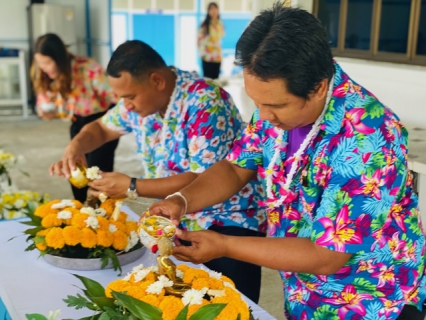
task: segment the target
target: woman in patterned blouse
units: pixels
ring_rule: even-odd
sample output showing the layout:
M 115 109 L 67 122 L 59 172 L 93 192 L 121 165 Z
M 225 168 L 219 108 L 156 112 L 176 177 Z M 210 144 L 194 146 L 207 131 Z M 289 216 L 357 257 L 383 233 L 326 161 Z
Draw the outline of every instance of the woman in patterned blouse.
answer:
M 224 28 L 219 15 L 219 9 L 217 3 L 211 2 L 208 6 L 206 17 L 198 31 L 198 45 L 200 53 L 202 59 L 203 75 L 205 77 L 213 79 L 217 79 L 219 75 L 222 58 L 221 41 L 224 35 Z
M 31 69 L 31 80 L 37 97 L 36 104 L 37 115 L 45 120 L 51 120 L 55 118 L 64 118 L 72 120 L 70 131 L 71 140 L 81 130 L 83 126 L 102 116 L 111 107 L 117 102 L 109 85 L 104 70 L 100 64 L 89 58 L 76 56 L 70 53 L 61 39 L 55 34 L 46 34 L 38 38 L 35 47 L 34 60 Z M 86 166 L 96 166 L 105 171 L 113 171 L 114 153 L 118 143 L 117 139 L 91 152 L 86 154 Z M 87 188 L 78 189 L 72 186 L 74 198 L 82 202 L 86 201 Z

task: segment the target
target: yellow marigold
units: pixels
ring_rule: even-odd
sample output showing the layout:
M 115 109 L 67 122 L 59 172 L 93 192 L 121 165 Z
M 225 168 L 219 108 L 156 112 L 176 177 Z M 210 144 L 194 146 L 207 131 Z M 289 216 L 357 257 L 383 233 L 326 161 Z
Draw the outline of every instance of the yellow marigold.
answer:
M 131 231 L 133 231 L 137 232 L 138 227 L 138 223 L 134 221 L 129 221 L 128 223 L 127 221 L 125 225 L 126 229 L 126 234 L 129 235 L 130 235 Z
M 157 279 L 156 275 L 152 272 L 149 272 L 142 281 L 135 282 L 135 275 L 133 275 L 131 276 L 129 281 L 134 284 L 138 285 L 139 286 L 145 285 L 145 283 L 147 283 L 146 287 L 150 284 L 155 282 Z
M 141 300 L 145 302 L 158 308 L 160 304 L 160 299 L 156 295 L 148 294 L 144 296 L 139 300 Z
M 34 213 L 34 215 L 42 218 L 46 217 L 47 215 L 51 213 L 55 213 L 59 212 L 59 211 L 55 209 L 51 209 L 49 204 L 44 204 L 37 207 Z
M 117 220 L 118 221 L 123 223 L 124 224 L 126 223 L 127 219 L 127 214 L 123 212 L 120 212 L 120 214 Z
M 46 244 L 49 247 L 51 247 L 55 249 L 60 249 L 64 247 L 65 243 L 63 236 L 63 234 L 62 229 L 58 227 L 55 227 L 50 229 L 45 238 Z
M 37 249 L 41 251 L 45 251 L 47 249 L 46 242 L 44 241 L 40 242 L 35 244 L 35 245 Z
M 206 287 L 206 288 L 210 288 L 209 284 L 209 280 L 211 279 L 205 278 L 198 278 L 200 279 L 195 279 L 192 283 L 191 287 L 194 289 L 199 290 Z
M 175 268 L 183 272 L 187 272 L 185 271 L 189 269 L 189 268 L 190 267 L 184 264 L 180 264 L 182 265 L 179 265 Z
M 159 307 L 162 311 L 162 319 L 165 320 L 175 320 L 180 311 L 182 310 L 184 306 L 182 300 L 174 296 L 166 296 L 160 303 Z
M 105 218 L 104 217 L 98 216 L 97 219 L 99 223 L 99 229 L 97 230 L 101 230 L 108 231 L 109 229 L 110 222 Z
M 223 303 L 228 304 L 222 311 L 216 319 L 217 320 L 221 320 L 236 319 L 239 313 L 242 320 L 249 320 L 249 310 L 247 304 L 239 297 L 232 297 L 226 296 L 224 297 L 217 297 L 211 300 L 211 303 Z
M 66 225 L 72 225 L 72 218 L 76 215 L 81 214 L 79 210 L 75 208 L 69 207 L 66 208 L 62 210 L 71 212 L 72 216 L 70 219 L 63 220 Z M 74 200 L 72 201 L 76 201 L 78 200 Z
M 83 228 L 81 231 L 81 246 L 87 248 L 92 248 L 96 246 L 97 242 L 97 236 L 95 232 L 89 228 Z
M 229 277 L 222 275 L 222 281 L 230 283 L 235 289 L 235 284 Z
M 50 213 L 43 218 L 41 224 L 46 229 L 54 227 L 58 227 L 62 225 L 63 221 L 62 219 L 58 219 L 56 213 Z
M 188 309 L 188 318 L 192 316 L 195 312 L 203 306 L 209 304 L 209 301 L 205 300 L 207 299 L 202 299 L 202 304 L 198 305 L 199 304 L 190 305 Z
M 79 210 L 80 209 L 84 206 L 83 205 L 80 201 L 76 200 L 72 200 L 72 201 L 75 205 L 75 209 Z
M 112 298 L 112 294 L 111 293 L 112 291 L 119 292 L 124 292 L 126 287 L 129 287 L 129 282 L 122 279 L 117 279 L 117 280 L 110 282 L 105 289 L 105 294 L 108 298 Z
M 74 226 L 66 226 L 63 230 L 63 235 L 65 242 L 65 244 L 70 246 L 74 246 L 80 243 L 82 235 L 82 234 L 81 230 Z
M 125 224 L 120 221 L 115 221 L 111 219 L 112 220 L 108 220 L 110 224 L 112 224 L 116 226 L 117 230 L 122 232 L 124 233 L 126 232 L 126 228 Z
M 86 228 L 86 224 L 85 220 L 90 216 L 87 214 L 82 213 L 78 213 L 74 215 L 73 215 L 72 219 L 71 224 L 72 225 L 80 229 Z
M 115 208 L 115 206 L 116 200 L 112 199 L 107 199 L 107 200 L 101 203 L 100 208 L 104 209 L 106 212 L 107 216 L 110 216 L 113 212 Z
M 47 234 L 50 230 L 51 229 L 43 229 L 45 230 L 38 231 L 36 234 L 36 236 L 46 236 Z
M 140 287 L 132 285 L 128 285 L 127 287 L 124 287 L 122 292 L 126 292 L 127 295 L 137 299 L 139 300 L 143 300 L 141 299 L 146 296 L 146 294 L 145 290 L 140 288 Z
M 127 244 L 127 236 L 124 232 L 120 231 L 117 230 L 117 231 L 113 233 L 113 248 L 119 251 L 123 250 L 126 248 Z
M 104 230 L 97 230 L 96 235 L 97 233 L 97 242 L 99 246 L 102 246 L 106 248 L 110 247 L 112 245 L 113 241 L 114 238 L 112 233 L 108 231 Z
M 209 278 L 209 275 L 207 271 L 200 269 L 196 269 L 190 268 L 184 272 L 183 282 L 190 284 L 196 279 L 201 278 Z

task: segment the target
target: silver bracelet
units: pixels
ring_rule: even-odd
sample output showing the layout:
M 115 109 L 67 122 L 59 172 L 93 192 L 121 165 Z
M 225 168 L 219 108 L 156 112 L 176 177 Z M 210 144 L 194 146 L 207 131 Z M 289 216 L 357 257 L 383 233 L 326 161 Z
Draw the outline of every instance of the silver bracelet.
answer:
M 184 214 L 188 213 L 187 212 L 188 205 L 187 200 L 181 193 L 182 192 L 176 192 L 172 194 L 171 194 L 164 198 L 167 199 L 168 199 L 174 196 L 178 196 L 182 198 L 184 201 L 185 205 Z

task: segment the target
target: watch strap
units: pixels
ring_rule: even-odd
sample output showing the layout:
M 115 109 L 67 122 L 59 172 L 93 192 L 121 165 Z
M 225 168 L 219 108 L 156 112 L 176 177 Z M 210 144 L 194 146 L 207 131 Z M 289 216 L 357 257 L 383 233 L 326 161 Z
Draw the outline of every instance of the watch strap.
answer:
M 137 178 L 133 177 L 134 178 L 131 178 L 129 189 L 131 191 L 136 191 L 136 186 Z

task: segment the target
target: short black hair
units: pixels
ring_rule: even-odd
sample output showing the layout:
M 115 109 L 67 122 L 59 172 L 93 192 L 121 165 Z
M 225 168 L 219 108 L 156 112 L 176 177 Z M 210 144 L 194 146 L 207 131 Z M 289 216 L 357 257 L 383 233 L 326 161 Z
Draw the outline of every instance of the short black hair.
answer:
M 236 64 L 241 66 L 249 73 L 265 81 L 273 79 L 282 79 L 286 81 L 288 91 L 297 96 L 307 99 L 310 93 L 315 92 L 318 84 L 326 78 L 330 81 L 335 71 L 333 58 L 325 29 L 319 20 L 305 10 L 285 7 L 278 1 L 272 8 L 262 11 L 248 26 L 238 41 L 236 47 Z
M 166 64 L 162 57 L 149 45 L 139 40 L 129 40 L 120 45 L 113 53 L 106 70 L 108 75 L 115 78 L 120 77 L 122 72 L 128 72 L 135 78 L 142 78 L 144 77 L 153 71 L 166 67 Z

